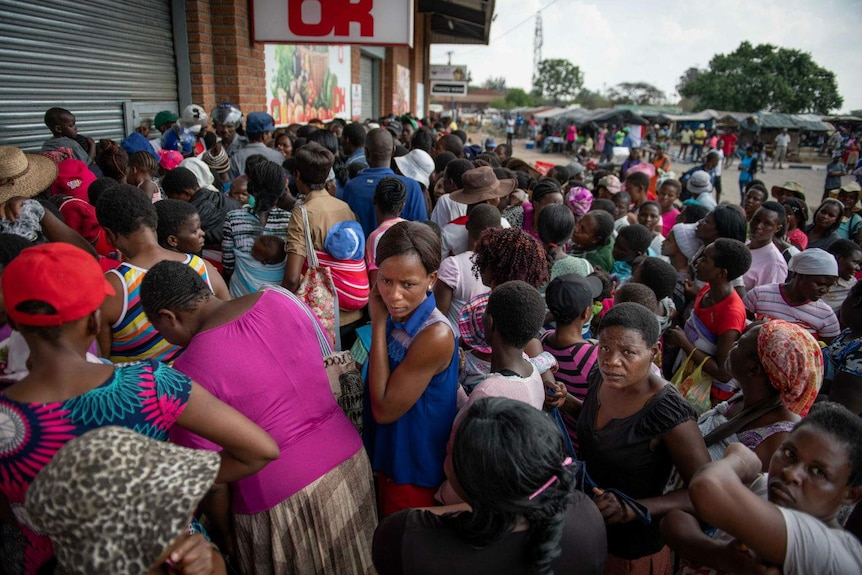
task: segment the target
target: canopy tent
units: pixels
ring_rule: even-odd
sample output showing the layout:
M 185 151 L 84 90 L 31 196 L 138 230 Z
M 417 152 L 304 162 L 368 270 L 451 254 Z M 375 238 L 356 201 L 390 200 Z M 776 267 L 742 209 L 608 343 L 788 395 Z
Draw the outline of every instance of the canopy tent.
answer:
M 600 124 L 604 123 L 626 125 L 649 125 L 648 121 L 639 115 L 629 110 L 614 108 L 610 109 L 609 108 L 592 110 L 578 109 L 569 110 L 562 114 L 555 117 L 555 120 L 567 122 L 572 121 L 579 127 L 586 126 L 590 126 L 594 128 L 598 128 Z
M 831 126 L 821 121 L 820 117 L 815 115 L 799 114 L 788 114 L 765 112 L 757 112 L 759 113 L 749 115 L 741 125 L 744 128 L 751 131 L 770 130 L 779 130 L 786 129 L 790 131 L 801 130 L 819 132 L 828 132 L 834 130 Z

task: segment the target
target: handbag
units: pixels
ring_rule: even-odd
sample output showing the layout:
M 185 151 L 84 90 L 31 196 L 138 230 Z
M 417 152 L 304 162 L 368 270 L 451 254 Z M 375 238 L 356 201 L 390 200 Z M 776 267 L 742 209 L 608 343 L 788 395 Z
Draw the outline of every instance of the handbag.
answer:
M 299 206 L 304 223 L 307 267 L 303 273 L 297 293 L 298 297 L 308 306 L 329 334 L 329 341 L 334 343 L 335 349 L 340 349 L 339 316 L 338 298 L 330 269 L 320 265 L 313 244 L 306 210 L 304 206 Z
M 321 323 L 307 304 L 298 306 L 303 310 L 314 325 L 317 338 L 331 390 L 339 406 L 361 435 L 362 430 L 363 410 L 364 382 L 356 362 L 350 351 L 333 351 L 326 333 Z M 276 289 L 291 297 L 297 297 L 278 286 L 268 286 L 264 289 Z
M 703 366 L 709 358 L 708 356 L 696 366 L 692 357 L 698 348 L 694 348 L 689 354 L 674 374 L 671 381 L 680 393 L 695 409 L 698 416 L 711 407 L 710 399 L 712 384 L 712 377 L 703 373 Z

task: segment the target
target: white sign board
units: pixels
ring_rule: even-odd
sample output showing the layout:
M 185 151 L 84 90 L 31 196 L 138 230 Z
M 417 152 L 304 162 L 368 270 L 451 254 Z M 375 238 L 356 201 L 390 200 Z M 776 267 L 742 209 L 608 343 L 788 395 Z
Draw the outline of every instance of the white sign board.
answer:
M 296 0 L 251 0 L 252 37 L 254 42 L 283 43 L 307 43 L 373 45 L 398 45 L 413 46 L 413 0 Z
M 447 97 L 457 97 L 466 96 L 468 92 L 468 86 L 467 82 L 447 81 L 432 81 L 430 92 L 432 96 Z
M 449 81 L 466 82 L 468 77 L 467 67 L 462 65 L 431 65 L 429 73 L 430 79 L 432 82 L 437 81 Z
M 352 95 L 351 99 L 352 105 L 352 121 L 360 121 L 362 114 L 362 88 L 361 84 L 352 84 Z
M 426 116 L 425 103 L 425 87 L 424 83 L 416 83 L 416 110 L 415 114 L 417 118 L 423 118 Z

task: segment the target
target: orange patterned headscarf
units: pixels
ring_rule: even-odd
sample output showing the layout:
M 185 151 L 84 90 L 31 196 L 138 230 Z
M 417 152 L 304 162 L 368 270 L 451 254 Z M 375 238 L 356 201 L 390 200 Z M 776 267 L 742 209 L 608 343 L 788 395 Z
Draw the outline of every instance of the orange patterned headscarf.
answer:
M 782 402 L 791 411 L 802 417 L 806 416 L 817 395 L 823 379 L 824 363 L 821 349 L 814 337 L 804 328 L 796 324 L 781 320 L 770 320 L 761 326 L 757 339 L 757 352 L 772 385 L 779 391 Z

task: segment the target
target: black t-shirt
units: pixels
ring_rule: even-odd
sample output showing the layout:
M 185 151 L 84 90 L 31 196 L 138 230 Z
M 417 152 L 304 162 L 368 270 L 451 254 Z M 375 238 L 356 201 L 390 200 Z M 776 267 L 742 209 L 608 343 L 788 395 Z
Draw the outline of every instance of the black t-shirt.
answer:
M 447 526 L 438 515 L 423 510 L 404 510 L 383 520 L 375 532 L 373 547 L 373 561 L 380 575 L 435 575 L 443 573 L 450 575 L 497 575 L 503 573 L 510 575 L 527 575 L 531 572 L 528 553 L 529 531 L 514 532 L 504 536 L 502 540 L 482 548 L 477 548 L 461 538 L 458 533 Z M 561 541 L 561 554 L 552 563 L 555 575 L 598 575 L 602 573 L 607 554 L 606 532 L 603 520 L 596 506 L 586 495 L 577 491 L 566 513 L 566 519 Z

